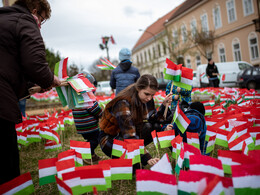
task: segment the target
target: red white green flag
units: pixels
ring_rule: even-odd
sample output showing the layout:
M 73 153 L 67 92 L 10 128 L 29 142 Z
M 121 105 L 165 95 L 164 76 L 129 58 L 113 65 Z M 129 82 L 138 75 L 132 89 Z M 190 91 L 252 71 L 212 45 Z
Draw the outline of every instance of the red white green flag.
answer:
M 177 65 L 173 62 L 167 58 L 166 57 L 166 62 L 164 70 L 164 79 L 180 82 L 181 78 L 182 70 L 182 64 Z
M 38 161 L 39 175 L 39 185 L 49 184 L 50 183 L 55 182 L 55 177 L 54 177 L 57 173 L 56 167 L 56 163 L 58 160 L 58 158 L 50 158 L 48 159 L 43 159 Z
M 176 124 L 178 128 L 179 128 L 182 133 L 184 133 L 189 125 L 190 123 L 190 121 L 184 113 L 180 108 L 179 106 L 179 102 L 178 102 L 173 118 L 173 120 Z
M 166 148 L 171 146 L 171 142 L 175 137 L 175 131 L 173 130 L 167 130 L 169 131 L 165 131 L 157 132 L 157 134 L 161 149 L 162 148 Z
M 187 138 L 187 143 L 194 146 L 196 148 L 200 149 L 200 145 L 198 133 L 186 132 Z
M 59 144 L 60 142 L 60 138 L 59 134 L 55 131 L 53 130 L 49 130 L 45 128 L 40 128 L 40 130 L 39 135 L 43 138 L 47 139 L 48 140 L 52 140 L 56 142 L 56 144 Z
M 54 151 L 62 149 L 61 142 L 60 140 L 59 144 L 55 143 L 57 142 L 52 140 L 47 140 L 45 144 L 44 143 L 45 149 L 45 151 L 51 152 L 49 151 Z
M 85 77 L 83 74 L 79 74 L 75 76 L 68 79 L 68 82 L 77 93 L 86 92 L 93 91 L 91 90 L 95 89 L 94 85 L 86 78 Z
M 156 134 L 156 130 L 152 131 L 151 133 L 153 140 L 153 142 L 155 146 L 155 147 L 157 150 L 158 152 L 158 142 Z
M 172 149 L 172 157 L 177 160 L 178 155 L 179 156 L 181 148 L 183 138 L 179 135 L 177 136 L 171 141 Z
M 111 177 L 112 181 L 115 180 L 132 180 L 132 170 L 133 172 L 132 164 L 132 159 L 111 159 L 107 160 L 99 161 L 99 164 L 106 164 L 110 165 L 111 169 Z
M 222 195 L 226 194 L 224 192 L 224 188 L 222 184 L 222 182 L 219 176 L 215 176 L 213 180 L 211 180 L 203 192 L 202 195 L 212 195 L 210 194 L 214 195 L 212 194 L 217 195 Z
M 67 159 L 69 160 L 64 160 L 56 162 L 56 167 L 58 178 L 61 178 L 62 180 L 62 174 L 65 173 L 75 171 L 75 160 L 73 159 Z
M 259 150 L 260 148 L 260 133 L 256 135 L 255 144 L 255 150 Z
M 249 150 L 246 142 L 244 141 L 242 145 L 242 152 L 246 155 L 248 155 L 248 152 Z
M 4 194 L 8 195 L 9 194 L 24 195 L 28 195 L 33 193 L 34 191 L 34 186 L 32 180 L 31 175 L 28 171 L 28 173 L 23 174 L 17 177 L 12 180 L 5 183 L 1 185 L 0 186 L 0 194 Z
M 206 153 L 209 153 L 213 151 L 214 149 L 215 143 L 216 135 L 212 135 L 214 136 L 210 136 L 209 140 L 207 144 Z
M 198 171 L 215 174 L 220 176 L 224 176 L 224 172 L 223 170 L 221 161 L 217 159 L 208 156 L 200 155 L 194 155 L 190 156 L 190 170 L 197 171 Z
M 126 149 L 126 144 L 125 142 L 120 140 L 114 139 L 113 142 L 112 151 L 112 155 L 117 157 L 121 157 L 125 151 L 126 150 L 125 147 Z
M 142 139 L 125 139 L 124 141 L 127 143 L 131 143 L 138 144 L 139 145 L 140 153 L 140 154 L 144 154 L 144 140 Z
M 72 191 L 72 193 L 78 195 L 76 194 L 81 194 L 85 193 L 82 188 L 81 183 L 80 176 L 79 174 L 80 170 L 79 170 L 75 170 L 70 172 L 64 173 L 63 172 L 62 177 L 64 182 Z M 75 168 L 77 169 L 79 167 Z
M 153 194 L 177 194 L 177 184 L 175 175 L 161 173 L 144 169 L 141 170 L 139 169 L 137 170 L 136 171 L 136 189 L 137 195 L 146 194 L 148 195 Z
M 91 159 L 91 155 L 90 142 L 82 141 L 80 141 L 70 140 L 70 148 L 73 149 L 78 152 L 82 154 L 82 159 Z
M 63 59 L 55 64 L 54 73 L 60 80 L 64 79 L 68 76 L 67 73 L 67 67 L 68 57 L 64 59 Z
M 186 67 L 182 67 L 182 71 L 181 78 L 180 82 L 174 81 L 173 80 L 173 84 L 177 86 L 185 89 L 190 90 L 192 89 L 193 75 L 193 69 L 188 68 Z
M 260 194 L 260 172 L 259 163 L 257 164 L 248 164 L 232 166 L 231 168 L 232 170 L 232 177 L 235 194 Z
M 182 142 L 180 151 L 180 155 L 178 157 L 175 169 L 175 171 L 177 174 L 178 176 L 179 174 L 179 173 L 182 168 L 184 164 L 183 165 L 184 159 L 184 152 L 185 154 L 184 147 L 183 142 Z
M 56 181 L 58 190 L 59 190 L 60 194 L 65 195 L 71 195 L 73 194 L 71 188 L 66 184 L 65 183 L 65 182 L 60 179 L 56 176 L 55 177 Z
M 183 145 L 184 143 L 184 166 L 188 168 L 189 168 L 189 163 L 190 165 L 189 160 L 191 155 L 200 155 L 201 153 L 199 149 L 195 147 L 184 142 Z
M 141 162 L 140 153 L 139 144 L 137 143 L 126 143 L 126 153 L 125 158 L 128 159 L 132 159 L 132 163 L 133 165 L 137 163 L 140 163 Z
M 246 133 L 237 138 L 233 141 L 229 143 L 228 144 L 230 150 L 242 150 L 242 146 L 244 141 L 245 141 L 249 149 L 249 150 L 253 150 L 254 148 L 254 142 L 252 138 L 249 133 Z

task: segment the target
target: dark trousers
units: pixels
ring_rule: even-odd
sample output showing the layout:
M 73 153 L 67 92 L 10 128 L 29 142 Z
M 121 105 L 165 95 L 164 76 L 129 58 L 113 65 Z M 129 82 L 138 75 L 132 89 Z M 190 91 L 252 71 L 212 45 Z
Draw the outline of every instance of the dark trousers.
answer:
M 213 80 L 209 80 L 209 86 L 212 87 L 219 87 L 219 79 L 215 79 Z
M 6 182 L 11 180 L 20 175 L 19 160 L 19 152 L 17 144 L 17 136 L 15 128 L 15 123 L 2 119 L 0 119 L 0 125 L 1 123 L 0 129 L 2 140 L 1 138 L 0 144 L 0 148 L 2 159 L 1 157 L 0 170 L 0 184 L 2 184 Z
M 94 151 L 98 145 L 98 143 L 99 131 L 95 131 L 93 132 L 82 134 L 83 138 L 88 142 L 90 142 L 91 149 L 91 153 L 92 155 L 95 154 L 95 151 Z

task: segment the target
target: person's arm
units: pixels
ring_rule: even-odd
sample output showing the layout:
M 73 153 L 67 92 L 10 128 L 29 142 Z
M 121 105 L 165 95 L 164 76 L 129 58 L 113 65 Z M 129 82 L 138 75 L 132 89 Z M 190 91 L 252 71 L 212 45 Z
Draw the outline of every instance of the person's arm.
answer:
M 88 109 L 88 112 L 92 114 L 90 115 L 93 115 L 96 119 L 97 117 L 97 119 L 101 117 L 102 113 L 102 110 L 97 101 L 96 101 L 92 107 Z
M 116 80 L 114 76 L 114 72 L 113 70 L 111 76 L 110 81 L 110 85 L 112 89 L 116 89 Z
M 33 17 L 27 14 L 23 14 L 19 19 L 17 23 L 16 30 L 16 35 L 18 38 L 20 49 L 19 47 L 20 53 L 19 59 L 21 66 L 22 70 L 27 78 L 32 82 L 35 83 L 44 89 L 48 89 L 52 86 L 57 85 L 60 83 L 59 79 L 54 77 L 54 76 L 47 64 L 45 54 L 46 56 L 44 43 L 42 37 Z

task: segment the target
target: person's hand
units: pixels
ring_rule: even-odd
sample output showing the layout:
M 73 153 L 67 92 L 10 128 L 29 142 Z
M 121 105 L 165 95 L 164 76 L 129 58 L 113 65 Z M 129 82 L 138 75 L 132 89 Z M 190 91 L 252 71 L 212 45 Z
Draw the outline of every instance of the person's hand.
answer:
M 180 87 L 177 87 L 177 92 L 180 93 L 181 89 Z
M 165 131 L 172 130 L 173 129 L 173 125 L 172 124 L 168 124 L 165 129 Z
M 165 98 L 163 102 L 163 104 L 165 107 L 168 103 L 168 105 L 171 104 L 172 100 L 172 93 L 171 93 L 169 94 L 168 94 Z
M 51 87 L 56 87 L 61 85 L 61 82 L 58 77 L 54 75 L 54 77 L 53 82 Z
M 161 159 L 157 158 L 153 158 L 149 160 L 148 159 L 147 163 L 152 166 L 153 165 L 154 165 Z
M 179 95 L 175 95 L 174 98 L 176 100 L 180 99 L 179 98 Z

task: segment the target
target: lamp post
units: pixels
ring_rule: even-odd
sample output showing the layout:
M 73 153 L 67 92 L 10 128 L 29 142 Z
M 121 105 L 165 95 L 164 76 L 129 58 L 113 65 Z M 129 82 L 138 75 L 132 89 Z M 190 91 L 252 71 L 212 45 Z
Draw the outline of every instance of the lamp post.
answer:
M 152 34 L 152 39 L 153 37 L 155 44 L 156 42 L 156 35 L 153 33 L 147 30 L 139 29 L 139 31 L 142 31 L 150 34 L 151 36 Z M 158 73 L 159 78 L 160 76 L 159 64 L 158 59 L 156 55 L 156 44 L 155 47 L 155 56 L 154 56 L 156 59 L 157 66 L 158 70 L 157 69 Z
M 106 49 L 107 55 L 107 59 L 110 60 L 109 57 L 109 53 L 108 42 L 110 38 L 111 37 L 105 36 L 103 37 L 102 38 L 102 42 L 103 43 L 99 44 L 100 49 L 104 50 L 105 49 Z

